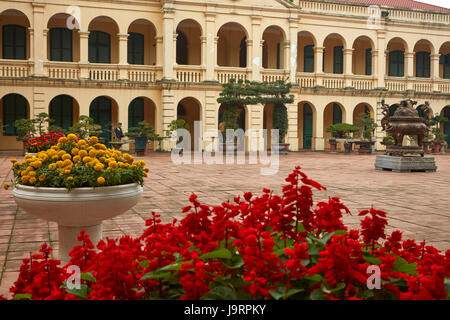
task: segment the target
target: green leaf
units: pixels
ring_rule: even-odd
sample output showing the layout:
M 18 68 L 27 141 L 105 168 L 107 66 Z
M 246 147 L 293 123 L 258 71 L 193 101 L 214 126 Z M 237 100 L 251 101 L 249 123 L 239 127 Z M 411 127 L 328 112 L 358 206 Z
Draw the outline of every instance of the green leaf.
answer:
M 297 288 L 292 288 L 294 289 L 290 289 L 288 293 L 284 295 L 284 298 L 287 298 L 300 292 L 303 292 L 304 290 L 305 289 Z
M 231 253 L 228 249 L 223 248 L 219 248 L 221 249 L 218 249 L 203 255 L 198 258 L 201 259 L 206 259 L 211 258 L 230 259 L 232 258 L 232 254 Z
M 236 269 L 241 268 L 244 264 L 244 262 L 242 256 L 238 255 L 234 255 L 230 262 L 231 263 L 227 263 L 226 266 L 231 269 Z
M 341 282 L 342 283 L 337 284 L 335 288 L 331 288 L 330 291 L 331 292 L 336 292 L 340 290 L 345 288 L 346 284 Z
M 200 299 L 203 300 L 238 300 L 238 298 L 235 291 L 229 287 L 225 286 L 218 286 L 213 288 Z
M 143 268 L 147 268 L 149 265 L 149 260 L 147 260 L 143 261 L 139 262 L 139 263 Z
M 173 274 L 170 272 L 157 272 L 153 271 L 153 272 L 146 273 L 146 274 L 142 276 L 141 280 L 158 279 L 166 279 L 170 278 Z
M 269 292 L 274 299 L 277 300 L 281 299 L 284 295 L 284 293 L 285 287 L 280 286 L 277 290 L 269 290 Z
M 297 233 L 305 232 L 306 230 L 301 222 L 299 222 L 297 226 Z
M 325 297 L 325 293 L 321 290 L 323 289 L 317 289 L 313 291 L 310 295 L 310 299 L 313 300 L 323 300 Z
M 409 264 L 406 260 L 398 256 L 396 256 L 395 265 L 392 269 L 393 271 L 405 273 L 413 276 L 417 276 L 417 270 L 416 272 L 417 264 L 418 263 L 413 263 Z
M 32 300 L 32 295 L 28 293 L 26 294 L 17 294 L 14 296 L 14 300 L 20 300 L 25 299 Z
M 338 230 L 334 232 L 334 235 L 345 235 L 349 233 L 345 230 Z
M 96 282 L 96 278 L 90 273 L 81 273 L 80 278 L 84 280 L 90 281 L 95 283 Z
M 311 281 L 316 282 L 321 282 L 323 280 L 323 276 L 322 276 L 319 274 L 315 274 L 309 277 L 305 277 Z
M 380 265 L 382 263 L 381 259 L 377 258 L 378 257 L 374 257 L 369 253 L 365 252 L 364 254 L 363 252 L 363 257 L 366 261 L 372 265 Z
M 84 284 L 81 284 L 80 289 L 70 289 L 66 287 L 66 293 L 71 294 L 78 297 L 82 299 L 86 299 L 88 291 L 88 286 Z

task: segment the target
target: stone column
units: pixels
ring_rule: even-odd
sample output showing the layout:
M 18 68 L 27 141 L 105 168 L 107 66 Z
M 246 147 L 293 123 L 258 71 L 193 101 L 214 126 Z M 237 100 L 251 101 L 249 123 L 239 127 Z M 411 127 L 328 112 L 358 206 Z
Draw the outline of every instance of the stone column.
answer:
M 324 110 L 322 109 L 318 109 L 316 113 L 316 122 L 314 123 L 315 129 L 315 137 L 314 135 L 315 149 L 317 151 L 323 151 L 325 143 L 324 142 L 324 138 L 323 134 L 324 130 Z
M 89 78 L 89 68 L 88 70 L 89 64 L 88 49 L 89 31 L 79 31 L 80 45 L 80 63 L 79 61 L 80 69 L 80 77 L 81 79 L 85 79 Z
M 430 74 L 432 81 L 433 79 L 433 84 L 432 91 L 439 91 L 438 80 L 440 79 L 439 72 L 439 54 L 434 54 L 430 56 L 431 60 L 431 74 Z
M 258 14 L 252 16 L 252 38 L 253 42 L 251 56 L 251 65 L 247 66 L 252 68 L 252 81 L 260 81 L 261 79 L 260 71 L 262 66 L 262 52 L 260 44 L 262 39 L 261 28 L 261 16 Z
M 289 70 L 290 72 L 290 58 L 291 56 L 290 52 L 291 44 L 289 40 L 282 42 L 283 54 L 283 60 L 284 64 L 283 66 L 283 70 Z M 261 51 L 262 53 L 262 50 Z
M 287 107 L 288 115 L 288 131 L 286 141 L 286 143 L 290 143 L 289 150 L 294 151 L 298 151 L 298 109 L 297 104 L 287 104 L 286 107 Z
M 376 77 L 377 81 L 377 88 L 383 89 L 385 88 L 385 84 L 386 64 L 385 31 L 377 30 L 377 41 L 375 50 L 373 50 L 373 54 L 374 54 L 373 58 L 375 61 L 374 68 L 373 72 Z
M 119 45 L 119 80 L 124 80 L 128 79 L 128 73 L 127 75 L 128 67 L 128 56 L 127 58 L 128 50 L 128 34 L 118 34 L 117 37 L 118 37 Z
M 175 80 L 174 75 L 174 68 L 175 58 L 174 51 L 175 53 L 174 42 L 174 9 L 171 7 L 172 3 L 166 3 L 163 9 L 164 14 L 163 19 L 163 80 Z
M 30 75 L 38 77 L 48 76 L 44 72 L 43 64 L 46 59 L 47 61 L 47 45 L 46 38 L 44 38 L 44 13 L 45 3 L 32 2 L 33 10 L 33 29 L 34 31 L 32 40 L 30 36 L 30 46 L 33 47 L 33 51 L 30 50 L 30 59 L 34 60 L 34 66 L 33 71 Z
M 344 61 L 344 87 L 351 87 L 351 82 L 353 73 L 352 71 L 352 67 L 353 49 L 351 48 L 345 48 L 347 49 L 343 49 Z
M 216 81 L 215 76 L 215 68 L 217 64 L 216 59 L 217 61 L 217 37 L 215 37 L 215 13 L 208 12 L 205 13 L 206 19 L 206 37 L 205 56 L 206 57 L 202 58 L 206 67 L 206 72 L 205 81 Z
M 297 68 L 298 40 L 298 15 L 297 17 L 289 19 L 289 29 L 290 45 L 290 49 L 289 60 L 284 63 L 286 63 L 285 68 L 289 70 L 289 79 L 292 84 L 297 84 L 297 72 L 298 72 Z
M 175 103 L 175 99 L 174 95 L 173 90 L 169 90 L 163 87 L 162 94 L 162 135 L 165 136 L 169 126 L 172 121 L 177 119 L 177 112 Z M 167 139 L 162 142 L 162 146 L 163 150 L 168 151 L 172 150 L 170 149 L 175 146 L 175 142 L 169 140 L 171 139 Z
M 317 79 L 316 84 L 318 86 L 323 86 L 323 78 L 324 74 L 323 69 L 323 63 L 324 47 L 316 47 L 314 48 L 315 54 L 315 63 L 316 69 L 315 67 L 316 79 Z
M 409 53 L 405 53 L 405 69 L 406 67 L 405 74 L 407 82 L 407 90 L 411 90 L 413 89 L 414 71 L 414 57 L 415 53 L 413 52 L 407 52 Z

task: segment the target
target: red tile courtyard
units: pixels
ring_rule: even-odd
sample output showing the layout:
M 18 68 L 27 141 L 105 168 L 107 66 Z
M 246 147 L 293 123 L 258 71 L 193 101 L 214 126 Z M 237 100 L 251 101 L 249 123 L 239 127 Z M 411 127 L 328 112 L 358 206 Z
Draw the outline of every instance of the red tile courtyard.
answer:
M 388 232 L 397 229 L 401 230 L 405 238 L 412 238 L 418 241 L 423 240 L 441 250 L 450 249 L 450 154 L 442 155 L 434 155 L 438 169 L 434 172 L 397 173 L 388 171 L 376 171 L 374 165 L 376 155 L 358 155 L 332 154 L 321 152 L 295 152 L 280 157 L 279 170 L 276 175 L 261 175 L 259 169 L 266 166 L 259 164 L 208 165 L 204 164 L 176 165 L 172 162 L 169 153 L 152 153 L 142 158 L 147 162 L 150 172 L 145 184 L 143 196 L 139 204 L 124 214 L 103 222 L 104 237 L 119 237 L 123 235 L 139 236 L 145 227 L 145 220 L 151 216 L 152 211 L 159 213 L 165 222 L 171 222 L 173 218 L 182 219 L 181 208 L 188 204 L 188 198 L 191 193 L 196 193 L 202 202 L 209 205 L 215 205 L 248 191 L 259 194 L 263 187 L 269 188 L 280 194 L 285 178 L 299 164 L 305 173 L 312 179 L 327 187 L 326 191 L 314 191 L 315 202 L 334 196 L 340 197 L 342 202 L 349 207 L 352 215 L 343 218 L 347 225 L 353 228 L 358 228 L 360 219 L 358 211 L 372 207 L 387 211 L 389 220 Z M 58 235 L 56 223 L 40 220 L 20 210 L 15 203 L 11 189 L 0 191 L 0 293 L 9 297 L 9 288 L 17 278 L 22 259 L 37 251 L 44 242 L 48 243 L 58 252 Z M 9 159 L 13 157 L 20 159 L 20 155 L 0 152 L 0 179 L 2 183 L 11 182 L 12 176 Z

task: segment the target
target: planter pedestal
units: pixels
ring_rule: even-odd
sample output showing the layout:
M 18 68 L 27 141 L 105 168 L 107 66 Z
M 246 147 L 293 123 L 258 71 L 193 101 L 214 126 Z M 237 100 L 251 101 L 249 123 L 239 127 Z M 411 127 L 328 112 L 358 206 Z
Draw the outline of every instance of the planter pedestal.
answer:
M 26 212 L 40 219 L 48 221 L 53 221 L 58 223 L 59 243 L 59 258 L 64 265 L 70 260 L 69 253 L 74 246 L 79 244 L 77 237 L 83 229 L 90 237 L 93 244 L 97 245 L 98 241 L 102 238 L 102 221 L 112 218 L 125 212 L 137 204 L 140 199 L 144 189 L 137 183 L 131 184 L 106 187 L 90 188 L 75 188 L 69 191 L 64 188 L 33 187 L 21 185 L 17 185 L 13 191 L 14 199 L 19 207 Z
M 102 239 L 102 223 L 100 223 L 95 225 L 82 227 L 65 226 L 58 224 L 58 234 L 59 252 L 59 256 L 63 264 L 66 264 L 69 260 L 69 254 L 73 247 L 80 244 L 77 238 L 82 230 L 85 230 L 90 237 L 91 242 L 95 245 Z

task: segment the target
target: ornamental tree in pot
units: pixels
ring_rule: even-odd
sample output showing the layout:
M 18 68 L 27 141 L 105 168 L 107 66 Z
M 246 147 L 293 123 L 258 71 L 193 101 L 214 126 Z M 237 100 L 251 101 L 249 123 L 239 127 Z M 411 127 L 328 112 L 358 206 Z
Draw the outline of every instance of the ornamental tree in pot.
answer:
M 351 152 L 351 142 L 347 141 L 351 138 L 351 133 L 358 132 L 360 129 L 356 126 L 350 124 L 344 123 L 336 123 L 338 124 L 333 124 L 327 127 L 327 132 L 330 132 L 337 138 L 345 139 L 344 143 L 345 153 L 348 154 Z
M 141 156 L 145 154 L 147 147 L 148 141 L 152 139 L 152 137 L 156 135 L 155 129 L 148 123 L 145 120 L 138 123 L 138 127 L 133 127 L 129 128 L 127 133 L 124 135 L 134 138 L 135 144 L 135 148 L 136 154 Z
M 448 122 L 448 118 L 444 117 L 437 113 L 437 114 L 430 119 L 430 124 L 432 127 L 431 132 L 433 136 L 434 152 L 435 153 L 439 153 L 440 149 L 444 145 L 446 136 L 441 130 L 440 125 L 442 123 Z
M 38 152 L 36 156 L 26 155 L 24 161 L 11 160 L 15 187 L 13 191 L 14 198 L 18 206 L 25 211 L 41 219 L 58 222 L 59 242 L 59 258 L 66 262 L 69 258 L 69 252 L 76 243 L 77 235 L 84 229 L 96 242 L 102 238 L 102 221 L 118 215 L 128 210 L 138 202 L 143 191 L 142 187 L 148 171 L 143 160 L 134 163 L 134 158 L 128 154 L 123 154 L 119 151 L 106 148 L 105 144 L 100 144 L 97 137 L 92 137 L 87 141 L 83 139 L 78 139 L 74 133 L 58 139 L 58 144 L 45 151 Z
M 372 153 L 372 147 L 376 142 L 372 138 L 376 128 L 378 127 L 377 123 L 372 118 L 369 113 L 364 112 L 359 114 L 356 125 L 360 128 L 361 131 L 362 141 L 358 142 L 359 146 L 359 153 Z
M 97 136 L 101 134 L 102 133 L 102 129 L 101 125 L 95 124 L 95 123 L 94 119 L 90 117 L 85 115 L 81 115 L 79 118 L 79 121 L 69 128 L 69 133 L 77 134 L 80 138 L 84 139 L 88 139 L 92 136 Z

